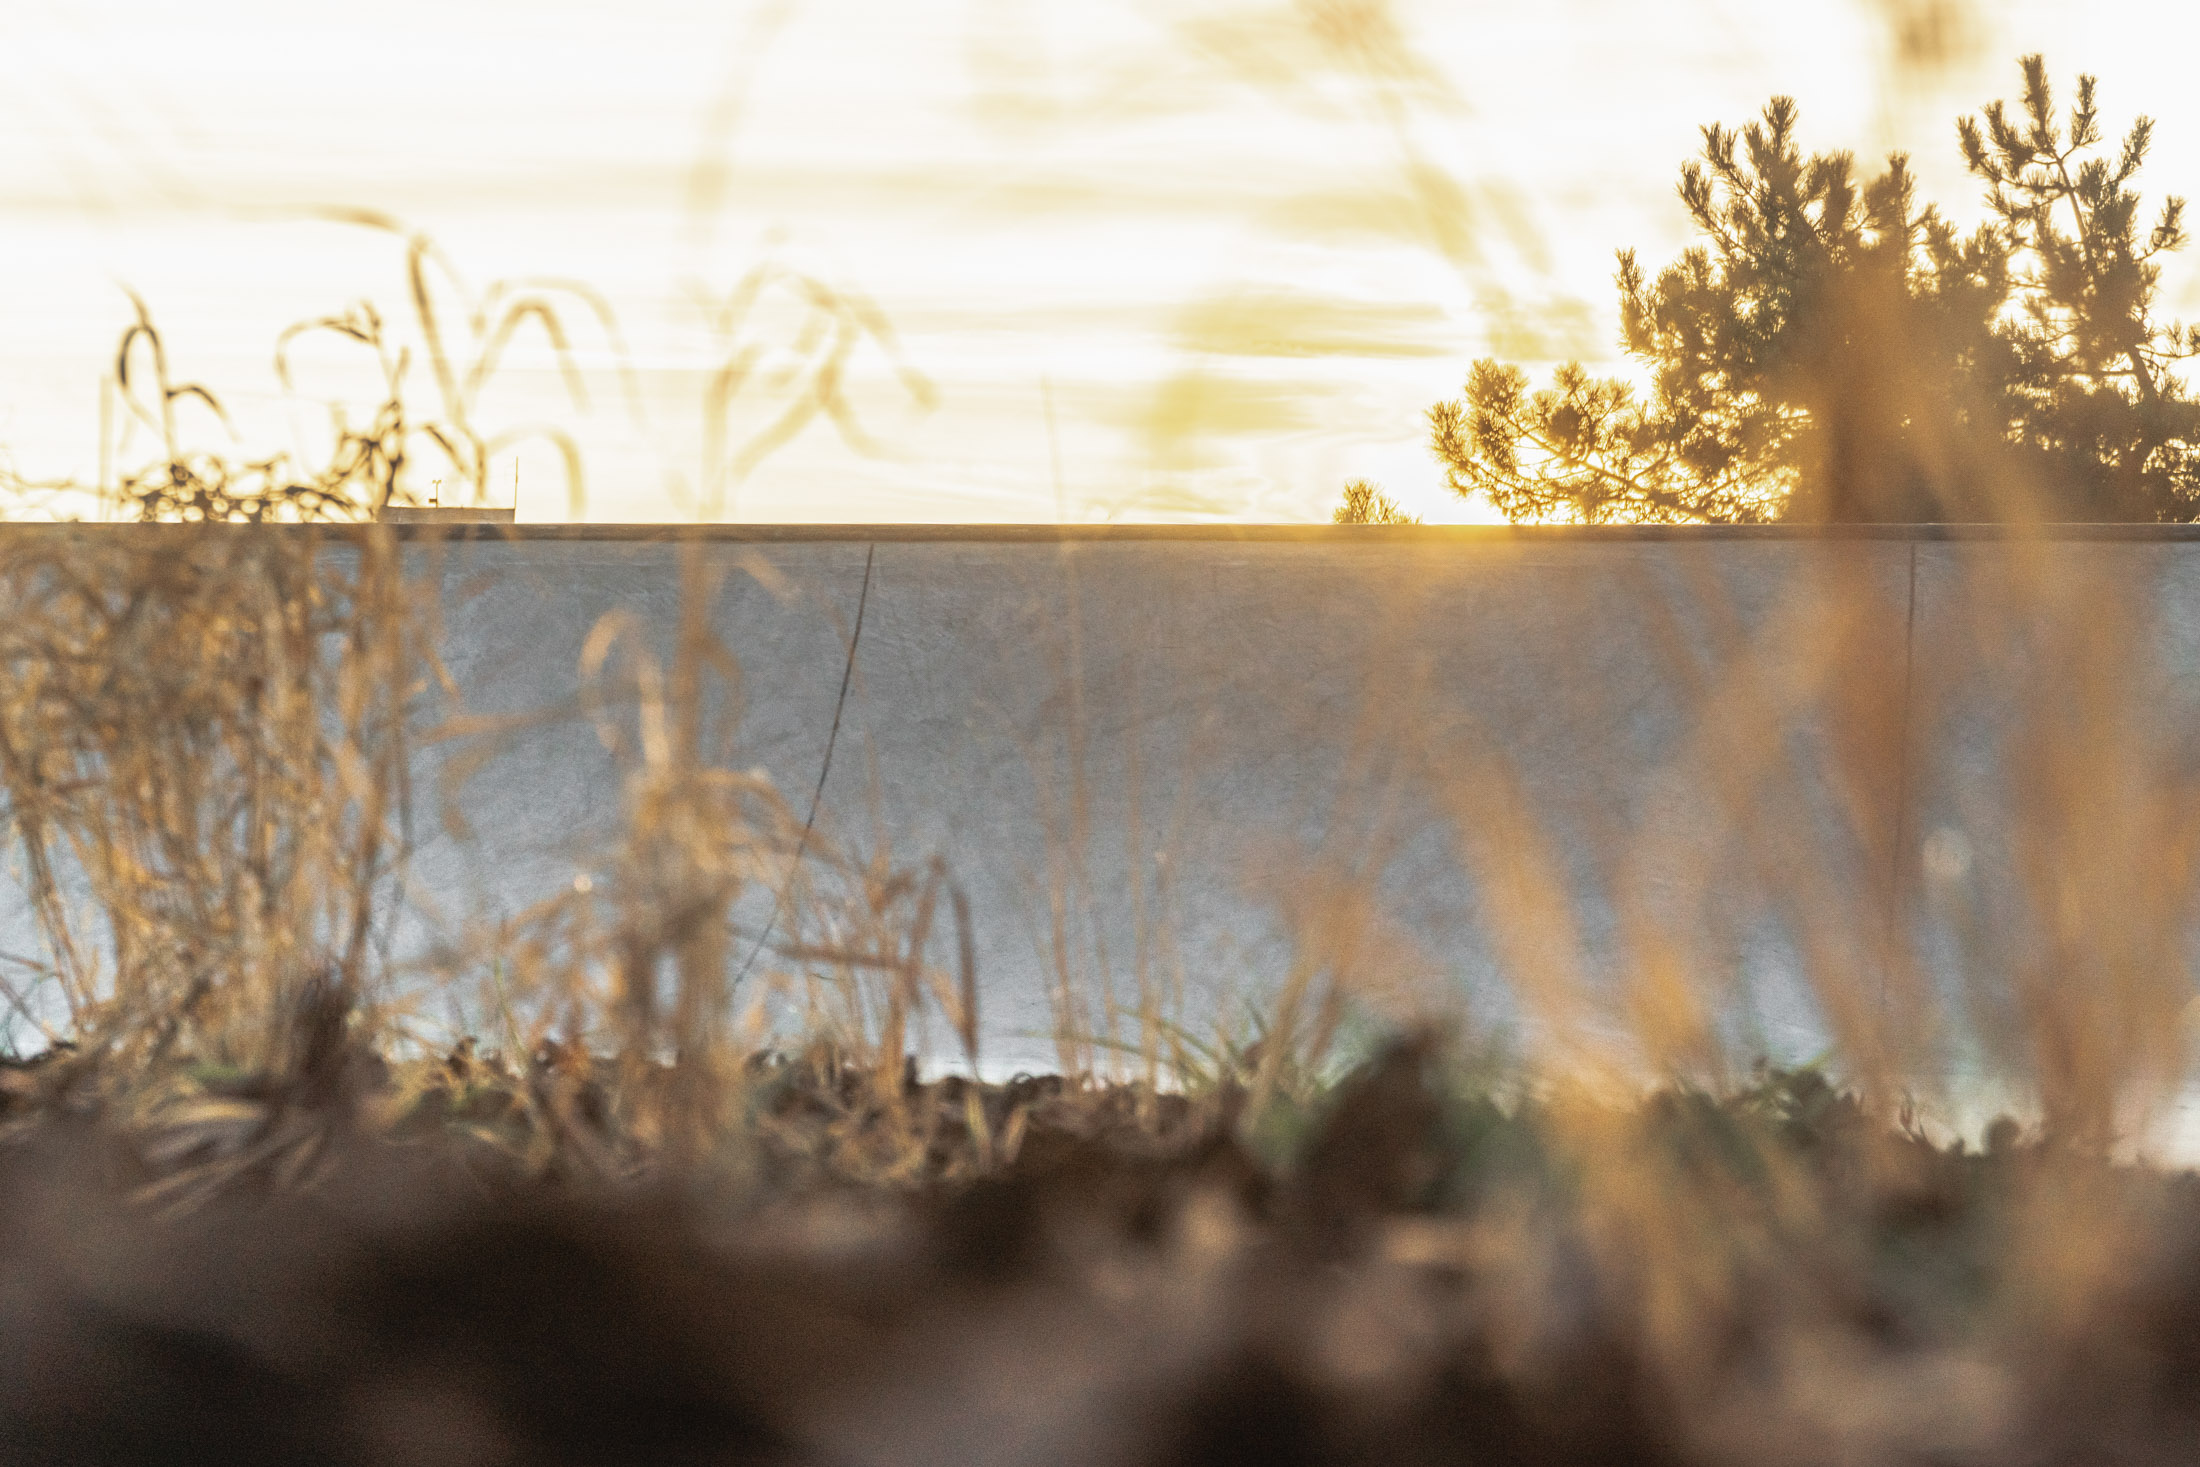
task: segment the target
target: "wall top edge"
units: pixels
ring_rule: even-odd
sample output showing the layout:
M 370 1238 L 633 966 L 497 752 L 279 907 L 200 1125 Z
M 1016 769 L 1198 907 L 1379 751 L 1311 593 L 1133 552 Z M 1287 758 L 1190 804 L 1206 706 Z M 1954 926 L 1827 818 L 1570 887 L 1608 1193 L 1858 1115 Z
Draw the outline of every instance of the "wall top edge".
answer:
M 1334 545 L 1372 543 L 1446 544 L 1776 541 L 2106 541 L 2173 542 L 2200 541 L 2200 524 L 1689 525 L 1519 526 L 1496 525 L 1344 526 L 1296 523 L 1083 525 L 882 523 L 772 524 L 539 524 L 225 525 L 0 522 L 0 536 L 95 535 L 171 535 L 195 531 L 356 539 L 379 530 L 403 541 L 635 543 L 693 541 L 743 543 L 856 542 L 1044 544 L 1079 542 L 1272 542 Z

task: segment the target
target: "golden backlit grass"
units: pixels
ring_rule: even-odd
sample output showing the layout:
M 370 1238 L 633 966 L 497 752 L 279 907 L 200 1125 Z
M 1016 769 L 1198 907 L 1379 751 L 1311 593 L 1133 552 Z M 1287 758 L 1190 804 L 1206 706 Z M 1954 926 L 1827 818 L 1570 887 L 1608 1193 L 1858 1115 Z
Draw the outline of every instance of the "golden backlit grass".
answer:
M 998 1085 L 915 1072 L 915 1032 L 936 1015 L 976 1071 L 984 992 L 951 862 L 853 849 L 742 760 L 740 653 L 711 621 L 716 571 L 688 552 L 669 656 L 615 611 L 587 637 L 569 698 L 526 716 L 478 716 L 442 666 L 436 544 L 363 520 L 402 497 L 406 414 L 396 373 L 389 410 L 316 472 L 195 458 L 171 433 L 161 462 L 122 481 L 136 515 L 201 523 L 0 530 L 0 815 L 42 949 L 12 958 L 1 1148 L 112 1147 L 123 1156 L 94 1207 L 178 1221 L 257 1199 L 339 1197 L 369 1155 L 433 1155 L 501 1185 L 604 1197 L 663 1187 L 792 1211 L 795 1252 L 821 1257 L 857 1196 L 871 1239 L 992 1237 L 956 1207 L 1005 1194 L 1061 1264 L 1069 1317 L 1101 1332 L 1110 1300 L 1200 1299 L 1174 1343 L 1292 1298 L 1290 1362 L 1322 1400 L 1378 1415 L 1446 1397 L 1462 1359 L 1532 1423 L 1601 1370 L 1628 1388 L 1594 1407 L 1679 1461 L 2023 1460 L 2026 1440 L 2109 1428 L 2150 1444 L 2186 1440 L 2173 1388 L 2192 1316 L 2189 1187 L 2127 1159 L 2174 1102 L 2188 1068 L 2195 764 L 2162 709 L 2164 644 L 2116 560 L 2015 537 L 1963 570 L 1967 613 L 1918 638 L 1914 588 L 1855 553 L 1818 557 L 1754 620 L 1705 579 L 1657 631 L 1697 718 L 1663 775 L 1680 822 L 1596 832 L 1619 921 L 1617 959 L 1591 957 L 1559 837 L 1497 748 L 1424 748 L 1413 699 L 1384 695 L 1386 734 L 1428 765 L 1525 1023 L 1514 1068 L 1475 1065 L 1485 1034 L 1430 1019 L 1457 1006 L 1389 972 L 1373 877 L 1309 886 L 1255 1036 L 1189 1033 L 1148 980 L 1119 1025 L 1097 1013 L 1062 942 L 1053 979 L 1065 1075 Z M 440 746 L 454 785 L 548 718 L 590 720 L 619 768 L 620 823 L 575 884 L 416 961 L 395 953 L 416 822 L 444 817 L 449 789 L 415 790 L 416 754 Z M 1926 880 L 1910 795 L 1954 710 L 1911 674 L 1925 656 L 1993 668 L 2021 695 L 2002 714 L 2003 801 L 1964 817 L 2003 833 L 1993 905 Z M 1833 1040 L 1832 1072 L 1754 1068 L 1723 1021 L 1742 982 L 1718 956 L 1763 911 L 1776 913 Z M 1980 1154 L 1945 1130 L 1951 1073 L 2022 1108 Z M 1091 818 L 1072 771 L 1056 899 L 1089 900 L 1075 851 Z M 2040 1415 L 2093 1385 L 2122 1392 L 2099 1424 Z M 156 405 L 200 393 L 169 381 L 143 319 L 122 351 L 151 354 Z M 1954 934 L 1953 966 L 1919 948 L 1921 918 Z M 771 896 L 769 936 L 737 918 L 747 891 Z M 1094 1078 L 1108 1043 L 1134 1052 L 1127 1081 Z M 1342 1041 L 1356 1013 L 1387 1037 L 1355 1053 Z M 455 1006 L 476 1032 L 437 1035 L 428 1015 Z M 1592 712 L 1600 689 L 1554 686 Z M 1363 1293 L 1328 1292 L 1332 1264 Z

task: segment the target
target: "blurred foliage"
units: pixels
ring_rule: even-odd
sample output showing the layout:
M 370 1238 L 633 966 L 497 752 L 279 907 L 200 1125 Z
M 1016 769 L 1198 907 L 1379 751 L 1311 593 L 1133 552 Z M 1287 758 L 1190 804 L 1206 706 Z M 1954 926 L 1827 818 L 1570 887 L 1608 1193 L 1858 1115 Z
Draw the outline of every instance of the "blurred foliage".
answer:
M 1585 522 L 1763 522 L 2187 521 L 2200 515 L 2200 407 L 2176 367 L 2200 349 L 2200 330 L 2162 323 L 2154 312 L 2161 257 L 2187 243 L 2182 199 L 2171 197 L 2148 226 L 2132 183 L 2148 152 L 2153 124 L 2142 116 L 2112 155 L 2104 151 L 2093 76 L 2080 77 L 2075 104 L 2060 121 L 2041 57 L 2023 58 L 2024 97 L 2014 113 L 1998 100 L 1957 127 L 1968 171 L 1985 185 L 1991 219 L 1967 236 L 1916 195 L 1905 156 L 1860 185 L 1851 153 L 1802 153 L 1794 100 L 1780 96 L 1741 130 L 1707 125 L 1701 158 L 1684 165 L 1678 190 L 1703 241 L 1651 278 L 1630 250 L 1618 256 L 1625 349 L 1648 372 L 1648 392 L 1568 363 L 1535 392 L 1521 368 L 1488 358 L 1474 363 L 1461 398 L 1431 408 L 1432 445 L 1456 493 L 1482 495 L 1511 519 Z
M 1464 1077 L 1449 1044 L 1428 1030 L 1394 1036 L 1359 1064 L 1292 1097 L 1289 1115 L 1249 1129 L 1241 1079 L 1186 1094 L 1058 1076 L 924 1080 L 821 1043 L 746 1058 L 710 1165 L 669 1155 L 634 1127 L 633 1085 L 663 1086 L 573 1045 L 385 1060 L 353 1047 L 343 1084 L 312 1103 L 320 1145 L 282 1144 L 306 1119 L 279 1077 L 229 1066 L 168 1067 L 136 1104 L 87 1105 L 77 1060 L 0 1061 L 0 1167 L 17 1224 L 0 1235 L 0 1259 L 23 1284 L 0 1294 L 0 1319 L 21 1357 L 0 1379 L 0 1408 L 38 1462 L 196 1462 L 254 1431 L 283 1444 L 260 1460 L 410 1462 L 423 1432 L 492 1420 L 501 1461 L 581 1461 L 556 1443 L 657 1444 L 672 1420 L 685 1450 L 648 1461 L 751 1461 L 756 1438 L 797 1444 L 793 1461 L 932 1461 L 1013 1402 L 1015 1436 L 987 1461 L 1650 1464 L 2183 1462 L 2194 1439 L 2195 1188 L 2001 1121 L 1984 1155 L 1870 1106 L 1814 1069 L 1761 1068 L 1738 1089 L 1673 1086 L 1602 1100 L 1559 1085 L 1504 1098 Z

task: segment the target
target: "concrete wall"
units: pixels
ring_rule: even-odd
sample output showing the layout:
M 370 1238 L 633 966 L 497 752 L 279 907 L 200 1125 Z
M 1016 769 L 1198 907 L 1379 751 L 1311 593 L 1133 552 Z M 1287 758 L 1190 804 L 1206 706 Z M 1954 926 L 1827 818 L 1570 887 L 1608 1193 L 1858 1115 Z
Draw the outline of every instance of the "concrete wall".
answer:
M 1366 917 L 1354 981 L 1370 991 L 1449 991 L 1494 1024 L 1519 1019 L 1524 971 L 1571 971 L 1594 993 L 1642 959 L 1644 929 L 1677 934 L 1695 967 L 1734 980 L 1727 1037 L 1787 1054 L 1814 1051 L 1829 1032 L 1810 974 L 1868 988 L 1900 980 L 1905 953 L 1946 986 L 1971 968 L 2018 962 L 2043 939 L 2025 925 L 2039 848 L 2119 768 L 2155 788 L 2185 776 L 2200 672 L 2200 546 L 2181 532 L 2060 532 L 2045 541 L 1947 533 L 1299 531 L 888 531 L 709 537 L 701 552 L 724 576 L 712 620 L 742 665 L 746 707 L 736 762 L 763 766 L 802 809 L 818 790 L 822 833 L 909 862 L 940 854 L 974 907 L 991 1053 L 1045 1057 L 1049 984 L 1060 975 L 1091 1003 L 1177 989 L 1191 1023 L 1288 972 L 1291 953 Z M 665 539 L 529 535 L 450 548 L 452 664 L 476 707 L 514 710 L 570 690 L 581 639 L 607 610 L 629 608 L 667 645 L 678 602 L 677 548 Z M 563 880 L 615 810 L 613 767 L 590 730 L 571 725 L 541 732 L 466 788 L 478 849 L 432 840 L 420 857 L 433 889 L 506 908 Z M 1571 933 L 1530 890 L 1544 871 L 1564 890 Z
M 2130 811 L 2110 786 L 2165 792 L 2190 777 L 2200 676 L 2200 542 L 2181 530 L 2057 531 L 2042 539 L 1931 531 L 1049 530 L 824 529 L 717 531 L 690 540 L 717 580 L 710 622 L 741 664 L 743 709 L 733 763 L 764 768 L 800 813 L 816 798 L 821 842 L 944 862 L 974 914 L 990 1066 L 1053 1063 L 1049 986 L 1062 977 L 1095 1014 L 1149 985 L 1194 1027 L 1289 973 L 1294 951 L 1342 964 L 1357 989 L 1401 1007 L 1441 993 L 1497 1027 L 1565 1003 L 1526 979 L 1571 975 L 1613 1023 L 1644 1023 L 1620 988 L 1668 943 L 1698 980 L 1726 984 L 1718 1025 L 1730 1043 L 1793 1055 L 1821 1048 L 1831 1019 L 1811 978 L 1875 993 L 1914 971 L 1951 992 L 1966 972 L 2033 961 L 2056 943 L 2035 924 L 2043 849 L 2080 839 L 2094 876 L 2128 859 Z M 472 712 L 519 712 L 573 696 L 583 640 L 606 613 L 625 610 L 668 653 L 680 606 L 680 540 L 666 533 L 521 529 L 412 548 L 441 559 L 450 664 Z M 417 889 L 436 913 L 511 912 L 573 880 L 618 820 L 618 768 L 584 718 L 536 727 L 463 786 L 468 842 L 423 819 Z M 742 910 L 761 926 L 773 895 L 759 890 Z M 424 790 L 446 755 L 423 755 Z

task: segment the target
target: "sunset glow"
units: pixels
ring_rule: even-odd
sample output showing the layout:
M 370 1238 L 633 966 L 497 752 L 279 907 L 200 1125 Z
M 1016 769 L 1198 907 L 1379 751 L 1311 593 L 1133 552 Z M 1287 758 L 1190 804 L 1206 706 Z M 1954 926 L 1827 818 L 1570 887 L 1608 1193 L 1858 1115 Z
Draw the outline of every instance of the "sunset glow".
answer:
M 372 406 L 369 363 L 331 339 L 301 342 L 287 393 L 271 362 L 283 328 L 372 299 L 398 336 L 409 330 L 399 239 L 328 215 L 368 209 L 430 234 L 471 287 L 533 276 L 585 283 L 616 316 L 615 337 L 577 294 L 560 311 L 582 374 L 577 397 L 539 330 L 523 327 L 474 409 L 495 433 L 557 423 L 582 451 L 586 496 L 567 496 L 557 450 L 538 437 L 499 454 L 491 484 L 519 483 L 523 520 L 1324 520 L 1346 479 L 1368 477 L 1430 522 L 1488 518 L 1446 491 L 1426 447 L 1423 413 L 1484 352 L 1540 370 L 1566 358 L 1618 365 L 1611 251 L 1627 245 L 1660 262 L 1686 242 L 1672 180 L 1705 123 L 1746 121 L 1776 91 L 1799 98 L 1806 147 L 1911 152 L 1925 194 L 1968 225 L 1980 210 L 1954 145 L 1953 118 L 2013 89 L 2017 54 L 2043 50 L 2056 76 L 2097 71 L 2111 133 L 2142 111 L 2159 120 L 2149 197 L 2200 181 L 2200 102 L 2182 73 L 2190 22 L 2154 5 L 1963 7 L 1959 0 L 1633 7 L 1323 0 L 1059 6 L 1016 0 L 915 7 L 878 0 L 749 0 L 729 6 L 397 0 L 371 8 L 226 0 L 189 10 L 137 0 L 23 0 L 0 15 L 11 145 L 0 156 L 8 267 L 0 283 L 0 441 L 24 475 L 86 479 L 145 445 L 116 404 L 102 455 L 102 385 L 136 291 L 163 332 L 177 374 L 216 391 L 247 451 L 324 452 L 331 400 Z M 2180 255 L 2164 275 L 2167 313 L 2200 315 L 2200 267 Z M 742 363 L 716 430 L 705 427 L 715 373 Z M 825 371 L 842 416 L 801 410 Z M 429 390 L 416 331 L 410 391 Z M 227 443 L 210 414 L 190 431 Z

